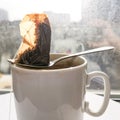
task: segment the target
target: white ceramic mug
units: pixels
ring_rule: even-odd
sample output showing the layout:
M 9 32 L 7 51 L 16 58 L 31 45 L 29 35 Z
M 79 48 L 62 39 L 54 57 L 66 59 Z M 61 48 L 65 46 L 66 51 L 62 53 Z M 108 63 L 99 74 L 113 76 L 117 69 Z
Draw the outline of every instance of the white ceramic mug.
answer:
M 87 62 L 85 58 L 81 57 L 77 57 L 73 59 L 68 59 L 61 62 L 56 66 L 50 69 L 33 69 L 23 68 L 12 64 L 13 89 L 15 98 L 15 102 L 18 120 L 83 120 L 83 113 L 86 112 L 91 115 L 94 116 L 99 116 L 103 114 L 107 107 L 109 100 L 110 90 L 110 86 L 109 82 L 108 77 L 105 73 L 98 71 L 96 71 L 89 73 L 86 72 L 87 66 Z M 89 104 L 85 99 L 86 87 L 89 83 L 90 85 L 90 80 L 95 77 L 100 77 L 103 79 L 104 83 L 104 99 L 103 103 L 101 107 L 98 112 L 94 112 L 89 108 Z M 57 54 L 52 54 L 50 59 L 54 59 L 59 57 L 63 55 Z

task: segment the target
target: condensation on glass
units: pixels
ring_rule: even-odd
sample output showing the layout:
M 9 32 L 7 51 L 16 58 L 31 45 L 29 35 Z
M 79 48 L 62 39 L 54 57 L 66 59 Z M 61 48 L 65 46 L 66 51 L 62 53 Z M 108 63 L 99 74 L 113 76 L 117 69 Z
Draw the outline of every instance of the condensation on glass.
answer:
M 120 88 L 120 1 L 118 0 L 82 0 L 81 4 L 80 5 L 80 11 L 76 11 L 80 17 L 79 21 L 71 21 L 70 19 L 70 15 L 66 13 L 55 13 L 55 11 L 50 11 L 44 12 L 49 15 L 48 16 L 50 20 L 52 31 L 52 35 L 51 52 L 60 52 L 73 53 L 83 51 L 85 50 L 108 45 L 113 46 L 117 49 L 113 52 L 112 51 L 108 52 L 96 53 L 91 55 L 87 55 L 85 56 L 88 61 L 88 71 L 99 70 L 101 70 L 105 72 L 109 75 L 112 89 L 119 90 Z M 4 74 L 10 74 L 10 67 L 8 61 L 7 63 L 7 58 L 12 58 L 17 50 L 19 46 L 21 41 L 21 37 L 19 31 L 19 24 L 20 20 L 10 21 L 9 21 L 8 17 L 9 11 L 4 10 L 0 8 L 0 77 Z M 93 83 L 91 87 L 92 88 L 97 85 L 96 89 L 101 89 L 103 84 L 100 78 L 93 80 Z

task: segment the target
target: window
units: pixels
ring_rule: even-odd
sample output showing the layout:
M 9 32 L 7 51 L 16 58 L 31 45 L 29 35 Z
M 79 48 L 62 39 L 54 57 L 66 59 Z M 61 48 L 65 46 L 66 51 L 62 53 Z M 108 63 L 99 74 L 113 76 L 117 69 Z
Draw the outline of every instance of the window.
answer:
M 10 67 L 7 61 L 8 58 L 12 58 L 16 52 L 19 46 L 21 41 L 21 37 L 19 31 L 19 25 L 20 21 L 24 16 L 25 14 L 38 12 L 37 13 L 45 12 L 48 16 L 51 24 L 52 31 L 52 35 L 51 52 L 62 52 L 73 53 L 83 51 L 85 50 L 108 45 L 113 46 L 117 49 L 113 52 L 110 51 L 101 53 L 96 53 L 84 56 L 88 61 L 88 71 L 101 70 L 109 75 L 112 91 L 120 91 L 120 1 L 118 0 L 79 0 L 73 1 L 75 0 L 57 1 L 53 0 L 49 1 L 50 0 L 38 1 L 30 0 L 23 1 L 27 3 L 25 3 L 18 1 L 13 0 L 14 2 L 7 0 L 1 0 L 0 9 L 0 78 L 1 80 L 3 75 L 10 75 Z M 93 80 L 93 84 L 91 85 L 90 89 L 102 89 L 102 82 L 100 78 L 96 79 L 98 80 Z M 7 3 L 10 6 L 6 6 Z

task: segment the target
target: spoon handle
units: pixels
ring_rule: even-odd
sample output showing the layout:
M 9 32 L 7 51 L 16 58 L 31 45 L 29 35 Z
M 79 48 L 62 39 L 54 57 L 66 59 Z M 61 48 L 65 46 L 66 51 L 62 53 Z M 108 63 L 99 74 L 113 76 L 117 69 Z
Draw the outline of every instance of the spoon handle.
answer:
M 112 50 L 115 48 L 111 46 L 105 46 L 107 47 L 102 47 L 88 50 L 84 51 L 78 53 L 72 54 L 58 58 L 59 59 L 54 60 L 54 64 L 55 64 L 60 61 L 68 58 L 75 57 L 82 55 L 93 53 L 105 51 Z

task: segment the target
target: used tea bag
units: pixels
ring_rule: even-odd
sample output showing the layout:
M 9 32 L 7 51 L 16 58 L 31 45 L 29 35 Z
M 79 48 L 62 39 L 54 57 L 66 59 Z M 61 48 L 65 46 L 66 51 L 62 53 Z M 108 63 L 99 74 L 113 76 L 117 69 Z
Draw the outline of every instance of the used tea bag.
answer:
M 17 63 L 25 64 L 30 65 L 38 65 L 47 66 L 49 63 L 50 44 L 51 40 L 51 29 L 50 24 L 48 18 L 46 14 L 27 14 L 23 19 L 20 24 L 20 33 L 23 39 L 22 38 L 22 42 L 19 48 L 16 56 L 15 59 Z

